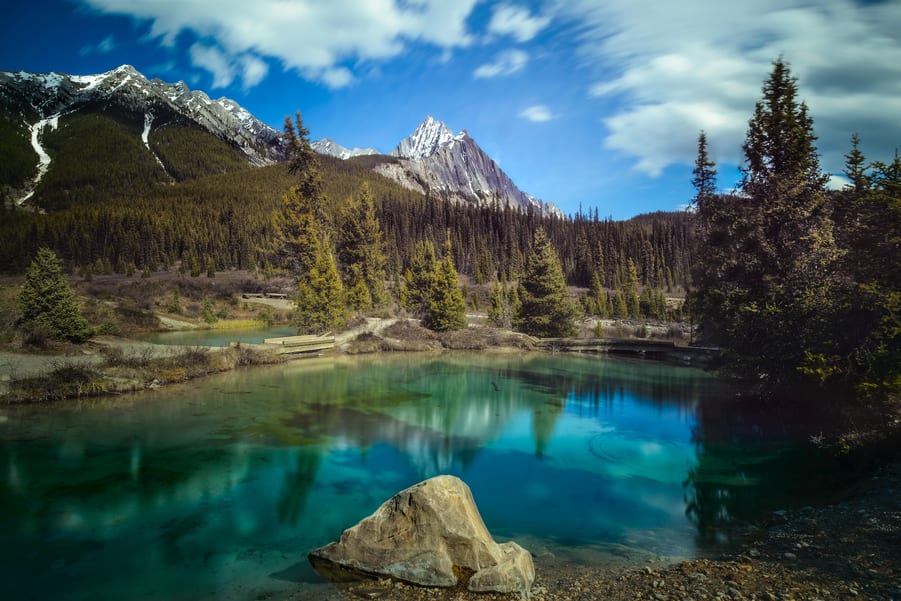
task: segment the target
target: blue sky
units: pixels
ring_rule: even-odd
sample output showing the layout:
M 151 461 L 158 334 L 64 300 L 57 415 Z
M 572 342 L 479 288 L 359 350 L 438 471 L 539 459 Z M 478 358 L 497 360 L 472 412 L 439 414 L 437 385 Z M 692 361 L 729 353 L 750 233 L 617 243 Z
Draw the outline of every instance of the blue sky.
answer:
M 373 147 L 387 153 L 429 113 L 456 131 L 466 129 L 524 191 L 553 202 L 570 215 L 581 208 L 619 219 L 654 210 L 678 210 L 692 197 L 690 182 L 698 131 L 706 129 L 724 190 L 734 185 L 747 123 L 773 60 L 780 56 L 789 62 L 814 117 L 823 169 L 839 175 L 852 133 L 858 132 L 868 159 L 889 161 L 901 140 L 901 2 L 846 0 L 661 1 L 615 0 L 39 0 L 6 6 L 0 28 L 0 70 L 53 71 L 92 75 L 128 62 L 149 77 L 186 81 L 190 87 L 233 99 L 279 130 L 285 116 L 301 109 L 312 138 L 329 137 L 347 147 Z

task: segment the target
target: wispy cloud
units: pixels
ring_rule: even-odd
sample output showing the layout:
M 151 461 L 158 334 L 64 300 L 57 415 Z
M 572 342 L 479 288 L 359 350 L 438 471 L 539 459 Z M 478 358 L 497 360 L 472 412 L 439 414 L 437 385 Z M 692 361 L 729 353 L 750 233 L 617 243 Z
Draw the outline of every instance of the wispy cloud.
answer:
M 481 65 L 474 72 L 474 76 L 478 78 L 490 78 L 510 75 L 522 70 L 528 62 L 529 56 L 527 52 L 516 49 L 512 49 L 501 52 L 497 55 L 494 62 Z
M 901 49 L 896 32 L 901 31 L 901 2 L 860 3 L 854 0 L 822 0 L 813 4 L 799 0 L 760 0 L 723 3 L 706 0 L 687 0 L 677 3 L 656 3 L 651 11 L 646 3 L 629 0 L 554 0 L 550 12 L 573 25 L 583 66 L 600 74 L 590 93 L 613 102 L 616 108 L 602 119 L 607 131 L 604 143 L 606 148 L 636 157 L 636 169 L 657 176 L 670 164 L 692 164 L 698 130 L 706 130 L 717 161 L 738 164 L 747 123 L 773 60 L 782 55 L 799 79 L 800 95 L 809 105 L 826 171 L 840 171 L 851 133 L 859 131 L 867 152 L 886 156 L 901 138 Z
M 189 50 L 189 54 L 192 64 L 205 70 L 212 74 L 213 78 L 212 88 L 222 88 L 230 86 L 237 79 L 241 79 L 243 89 L 248 90 L 261 82 L 268 73 L 268 65 L 258 57 L 247 54 L 236 57 L 231 57 L 214 46 L 207 46 L 200 43 L 194 43 Z
M 545 122 L 557 118 L 546 105 L 534 105 L 525 109 L 519 113 L 519 117 L 534 122 Z
M 273 58 L 309 79 L 322 82 L 331 87 L 341 87 L 354 81 L 354 75 L 345 64 L 384 60 L 400 56 L 413 41 L 433 46 L 443 51 L 472 45 L 474 39 L 467 29 L 467 19 L 478 0 L 411 0 L 404 2 L 393 0 L 333 0 L 326 2 L 315 0 L 256 0 L 251 6 L 240 0 L 194 0 L 190 2 L 160 2 L 156 0 L 80 0 L 85 4 L 103 13 L 120 14 L 151 23 L 150 38 L 170 47 L 182 32 L 191 32 L 205 43 L 197 49 L 191 47 L 192 61 L 203 61 L 218 82 L 234 81 L 240 71 L 246 86 L 263 72 L 256 62 L 249 72 L 241 57 Z M 208 40 L 215 40 L 216 46 L 209 45 Z
M 509 4 L 503 4 L 495 7 L 493 14 L 488 26 L 488 32 L 502 36 L 507 35 L 511 36 L 519 42 L 527 42 L 533 38 L 550 23 L 551 19 L 546 17 L 533 16 L 528 9 Z
M 83 56 L 94 53 L 107 54 L 115 50 L 116 46 L 115 39 L 111 33 L 98 43 L 95 45 L 86 45 L 81 48 L 80 53 Z

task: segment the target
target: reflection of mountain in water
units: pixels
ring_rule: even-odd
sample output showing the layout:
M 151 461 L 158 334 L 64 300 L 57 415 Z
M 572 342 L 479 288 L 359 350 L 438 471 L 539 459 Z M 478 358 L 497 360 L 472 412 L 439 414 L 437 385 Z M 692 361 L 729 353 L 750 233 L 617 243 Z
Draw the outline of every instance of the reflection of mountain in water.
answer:
M 466 469 L 485 445 L 498 438 L 505 428 L 520 416 L 531 416 L 537 453 L 544 447 L 563 408 L 563 398 L 548 400 L 547 393 L 538 393 L 525 387 L 513 371 L 505 368 L 485 367 L 445 360 L 435 360 L 425 370 L 420 366 L 410 369 L 399 366 L 386 374 L 396 388 L 391 396 L 379 396 L 371 378 L 366 378 L 373 394 L 361 407 L 352 393 L 353 402 L 347 404 L 331 402 L 304 405 L 283 423 L 295 430 L 329 439 L 328 446 L 368 448 L 379 443 L 388 444 L 402 454 L 422 477 L 451 472 L 459 473 Z

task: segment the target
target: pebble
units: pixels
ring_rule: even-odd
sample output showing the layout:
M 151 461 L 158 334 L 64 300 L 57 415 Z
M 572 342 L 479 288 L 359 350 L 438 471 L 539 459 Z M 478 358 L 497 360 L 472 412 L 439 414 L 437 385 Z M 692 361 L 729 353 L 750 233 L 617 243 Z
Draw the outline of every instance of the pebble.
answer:
M 752 558 L 756 558 L 760 556 L 760 552 L 756 549 L 753 548 L 748 550 L 748 555 Z
M 797 555 L 793 553 L 789 552 L 787 552 L 783 554 L 783 558 L 787 561 L 792 561 L 797 560 Z

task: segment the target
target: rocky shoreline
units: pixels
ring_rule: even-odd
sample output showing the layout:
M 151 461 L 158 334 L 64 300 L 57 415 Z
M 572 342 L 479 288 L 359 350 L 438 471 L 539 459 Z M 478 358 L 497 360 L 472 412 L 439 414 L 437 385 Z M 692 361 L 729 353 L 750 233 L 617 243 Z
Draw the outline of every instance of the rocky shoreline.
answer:
M 673 563 L 601 568 L 561 563 L 550 557 L 535 557 L 536 578 L 530 596 L 537 601 L 639 600 L 660 601 L 718 600 L 809 601 L 861 600 L 894 601 L 901 599 L 901 461 L 895 460 L 855 486 L 846 499 L 834 505 L 773 514 L 767 524 L 745 531 L 734 549 L 718 557 Z M 519 597 L 499 594 L 474 594 L 461 587 L 450 589 L 429 589 L 382 580 L 351 584 L 302 586 L 291 600 L 324 600 L 377 599 L 395 601 L 412 599 L 501 601 Z

